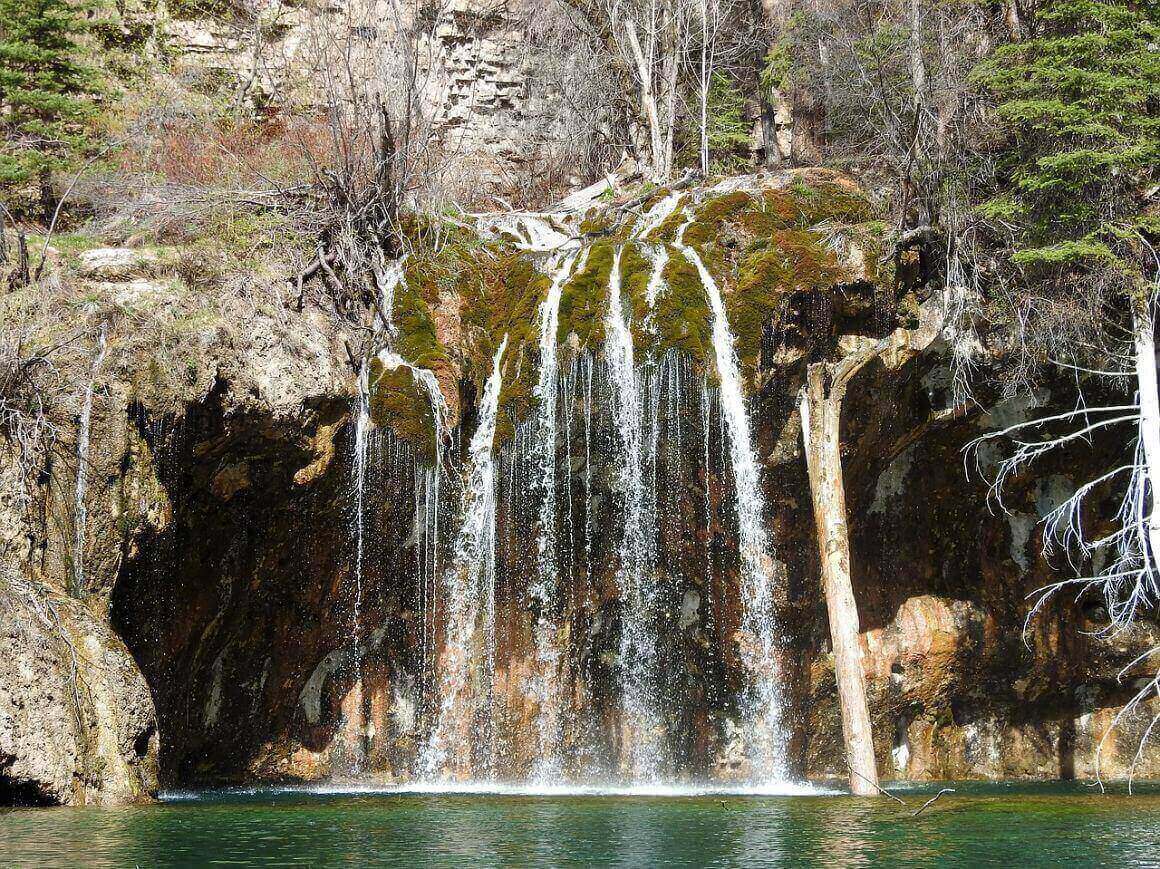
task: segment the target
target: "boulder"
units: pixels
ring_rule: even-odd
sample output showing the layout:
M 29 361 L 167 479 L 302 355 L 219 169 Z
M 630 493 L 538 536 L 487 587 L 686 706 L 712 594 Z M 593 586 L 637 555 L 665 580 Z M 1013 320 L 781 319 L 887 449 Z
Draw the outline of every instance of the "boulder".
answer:
M 105 247 L 83 251 L 78 254 L 80 271 L 84 276 L 95 279 L 114 280 L 123 279 L 148 273 L 157 262 L 158 258 L 156 254 L 150 251 L 120 247 Z
M 0 580 L 0 804 L 66 805 L 117 804 L 147 800 L 157 794 L 158 740 L 154 708 L 146 682 L 125 646 L 107 625 L 96 619 L 81 603 L 43 588 L 32 589 L 19 580 Z

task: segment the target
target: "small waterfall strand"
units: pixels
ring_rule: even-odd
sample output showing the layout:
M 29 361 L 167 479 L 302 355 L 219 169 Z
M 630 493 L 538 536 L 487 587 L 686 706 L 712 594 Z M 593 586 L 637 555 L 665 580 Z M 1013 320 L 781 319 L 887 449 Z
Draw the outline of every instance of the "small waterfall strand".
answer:
M 502 380 L 501 361 L 508 342 L 506 334 L 496 353 L 480 406 L 479 423 L 471 440 L 462 519 L 456 539 L 453 565 L 443 574 L 446 620 L 446 631 L 439 684 L 440 704 L 436 724 L 420 762 L 427 778 L 462 777 L 475 773 L 471 749 L 488 744 L 491 732 L 482 732 L 477 717 L 487 709 L 494 667 L 495 523 L 496 503 L 493 446 Z
M 77 474 L 75 487 L 73 559 L 73 594 L 78 596 L 84 593 L 84 553 L 86 540 L 87 508 L 85 499 L 87 490 L 87 475 L 89 463 L 92 412 L 96 378 L 107 351 L 107 334 L 106 325 L 102 323 L 97 338 L 97 347 L 94 355 L 78 421 L 77 456 Z
M 656 582 L 650 543 L 656 528 L 646 520 L 644 466 L 645 460 L 641 421 L 643 411 L 634 363 L 632 334 L 624 314 L 620 281 L 621 249 L 616 250 L 609 279 L 609 298 L 605 324 L 606 339 L 605 346 L 619 459 L 623 524 L 618 550 L 618 580 L 623 608 L 620 650 L 622 673 L 622 695 L 625 714 L 622 767 L 635 780 L 656 780 L 662 769 L 663 735 L 656 694 Z
M 564 285 L 578 261 L 575 254 L 557 253 L 551 261 L 553 277 L 540 311 L 540 369 L 534 394 L 537 404 L 535 435 L 536 472 L 539 482 L 539 499 L 535 578 L 529 590 L 537 612 L 533 633 L 537 666 L 533 691 L 538 701 L 537 726 L 539 749 L 533 777 L 542 781 L 551 781 L 561 773 L 559 746 L 561 735 L 562 692 L 559 679 L 560 657 L 557 640 L 557 627 L 552 612 L 558 586 L 556 517 L 557 511 L 556 472 L 557 421 L 559 391 L 557 341 L 560 303 Z
M 743 723 L 756 779 L 785 780 L 786 776 L 784 738 L 782 730 L 782 697 L 776 665 L 777 632 L 774 620 L 772 592 L 776 568 L 770 553 L 764 521 L 765 509 L 740 372 L 724 304 L 719 288 L 695 250 L 683 242 L 686 223 L 678 234 L 675 246 L 696 269 L 706 292 L 711 314 L 714 358 L 720 384 L 719 401 L 728 436 L 730 459 L 734 475 L 741 567 L 742 610 L 740 648 L 748 679 L 743 700 Z

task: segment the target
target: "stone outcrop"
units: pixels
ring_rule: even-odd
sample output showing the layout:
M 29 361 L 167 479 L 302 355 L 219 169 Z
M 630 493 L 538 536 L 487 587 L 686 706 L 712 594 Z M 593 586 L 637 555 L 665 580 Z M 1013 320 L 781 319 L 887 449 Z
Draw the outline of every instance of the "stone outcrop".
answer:
M 14 579 L 0 582 L 0 732 L 0 803 L 121 804 L 150 798 L 157 790 L 157 724 L 150 692 L 140 669 L 118 636 L 77 601 Z
M 170 539 L 181 516 L 182 475 L 193 472 L 190 456 L 166 455 L 163 448 L 199 425 L 199 412 L 212 415 L 220 442 L 197 443 L 211 513 L 238 504 L 263 515 L 254 487 L 291 491 L 322 476 L 334 455 L 333 435 L 346 410 L 343 393 L 349 386 L 340 337 L 317 311 L 289 323 L 284 316 L 240 299 L 232 290 L 210 300 L 177 284 L 170 273 L 123 283 L 123 269 L 88 268 L 85 263 L 141 263 L 140 252 L 101 251 L 81 261 L 67 291 L 86 299 L 90 336 L 102 325 L 109 347 L 98 368 L 88 350 L 56 360 L 67 379 L 48 420 L 59 432 L 49 454 L 31 457 L 0 435 L 0 802 L 83 804 L 118 803 L 150 798 L 157 793 L 159 764 L 175 729 L 164 704 L 154 709 L 160 686 L 143 675 L 140 663 L 151 639 L 129 651 L 121 637 L 136 639 L 110 612 L 124 573 L 152 556 L 157 541 Z M 78 456 L 76 421 L 90 376 L 93 393 L 89 452 Z M 28 316 L 22 305 L 38 292 L 51 303 L 51 285 L 0 298 L 0 318 Z M 266 436 L 276 442 L 280 477 L 272 483 L 260 451 Z M 81 525 L 75 502 L 78 461 L 86 465 L 85 521 Z M 152 614 L 186 624 L 191 613 L 171 611 Z M 172 268 L 173 257 L 148 257 L 152 269 Z M 220 575 L 203 576 L 206 590 L 221 590 Z M 286 518 L 287 533 L 298 534 L 297 522 Z M 237 418 L 243 435 L 222 422 Z M 176 690 L 188 693 L 190 684 L 177 682 Z M 287 458 L 283 448 L 297 443 Z M 245 516 L 232 517 L 243 528 Z
M 530 35 L 538 18 L 552 12 L 536 2 L 481 3 L 476 0 L 455 0 L 425 9 L 417 7 L 421 16 L 438 12 L 438 21 L 405 22 L 419 37 L 414 51 L 425 114 L 432 126 L 431 142 L 455 158 L 457 176 L 465 193 L 479 193 L 471 185 L 501 186 L 522 175 L 525 165 L 543 158 L 555 132 L 551 128 L 551 101 L 558 96 L 544 87 L 536 70 L 535 45 Z M 233 83 L 228 89 L 259 106 L 278 105 L 291 94 L 310 103 L 309 85 L 302 81 L 320 41 L 343 40 L 356 33 L 355 49 L 393 55 L 402 51 L 390 29 L 393 15 L 372 1 L 348 0 L 320 7 L 255 0 L 208 17 L 191 11 L 163 20 L 161 31 L 177 59 L 177 70 L 184 78 Z M 331 34 L 321 40 L 311 35 L 313 29 Z M 402 4 L 403 15 L 411 14 L 412 6 Z M 387 88 L 401 87 L 398 81 L 389 81 Z
M 250 275 L 244 292 L 227 281 L 213 294 L 193 293 L 165 271 L 173 260 L 160 253 L 145 275 L 64 274 L 69 291 L 90 300 L 85 316 L 107 325 L 109 354 L 96 374 L 80 592 L 66 593 L 75 574 L 75 419 L 93 356 L 77 356 L 74 393 L 60 417 L 59 456 L 32 485 L 33 511 L 16 503 L 13 445 L 0 445 L 0 757 L 0 798 L 61 803 L 126 801 L 168 786 L 351 777 L 389 782 L 412 774 L 431 703 L 430 669 L 439 641 L 429 566 L 410 431 L 427 444 L 430 431 L 378 404 L 383 429 L 374 437 L 366 513 L 368 548 L 356 597 L 352 566 L 352 369 L 343 332 L 312 304 L 299 313 L 287 303 L 288 283 Z M 1102 624 L 1098 605 L 1059 600 L 1024 630 L 1029 594 L 1055 575 L 1041 552 L 1038 519 L 1105 456 L 1095 447 L 1015 481 L 1005 513 L 988 504 L 985 482 L 964 474 L 961 448 L 983 431 L 1070 400 L 1065 385 L 1041 393 L 1038 407 L 992 400 L 953 414 L 944 351 L 937 344 L 919 356 L 875 361 L 853 383 L 843 423 L 853 570 L 880 768 L 884 778 L 1088 777 L 1100 737 L 1145 671 L 1117 675 L 1156 635 L 1155 627 L 1106 645 L 1079 632 Z M 776 551 L 787 572 L 778 599 L 793 767 L 801 775 L 842 777 L 840 728 L 795 405 L 803 360 L 819 345 L 882 333 L 879 257 L 858 205 L 832 175 L 798 175 L 758 190 L 762 214 L 752 215 L 743 184 L 713 192 L 686 231 L 718 271 L 755 391 L 751 405 Z M 663 607 L 674 625 L 661 639 L 669 728 L 693 775 L 742 776 L 745 763 L 729 736 L 738 685 L 736 551 L 728 513 L 731 485 L 714 419 L 705 445 L 698 420 L 703 350 L 693 314 L 666 333 L 688 360 L 662 434 L 687 438 L 660 499 Z M 564 639 L 577 714 L 575 749 L 599 755 L 618 739 L 618 592 L 615 579 L 616 467 L 596 456 L 587 493 L 578 427 L 558 458 L 570 470 L 569 517 L 591 508 L 592 522 L 572 526 Z M 455 285 L 440 268 L 433 288 L 419 286 L 425 266 L 412 263 L 413 294 L 399 296 L 400 315 L 423 318 L 424 346 L 460 426 L 447 446 L 448 461 L 461 463 L 479 392 L 479 359 L 491 357 L 483 326 L 497 322 L 511 335 L 512 370 L 533 370 L 531 323 L 542 286 L 516 256 L 473 247 L 469 265 L 490 270 Z M 512 771 L 526 770 L 536 709 L 523 692 L 532 663 L 524 565 L 532 549 L 524 484 L 501 476 L 497 534 L 500 581 L 497 600 L 501 757 Z M 571 291 L 562 346 L 573 355 L 594 338 L 590 295 L 607 286 L 602 253 L 620 228 L 592 214 L 590 272 Z M 1101 753 L 1105 775 L 1124 775 L 1147 720 L 1142 715 L 1122 722 Z M 813 199 L 809 215 L 778 196 L 794 180 L 840 194 L 840 204 Z M 500 448 L 509 445 L 529 398 L 512 375 Z M 642 292 L 648 263 L 625 257 L 626 292 Z M 471 295 L 495 284 L 495 270 L 519 273 L 483 306 Z M 809 221 L 823 219 L 837 251 L 812 247 Z M 672 310 L 700 292 L 671 271 Z M 1160 771 L 1160 752 L 1146 750 L 1138 775 Z M 599 412 L 591 418 L 593 444 L 611 436 Z M 442 505 L 443 534 L 454 517 L 450 490 Z M 579 562 L 582 532 L 595 559 Z

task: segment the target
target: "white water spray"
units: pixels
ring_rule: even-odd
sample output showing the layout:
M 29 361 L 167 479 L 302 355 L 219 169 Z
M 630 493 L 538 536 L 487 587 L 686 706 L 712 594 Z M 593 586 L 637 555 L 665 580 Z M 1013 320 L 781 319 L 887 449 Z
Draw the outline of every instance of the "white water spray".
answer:
M 358 646 L 363 588 L 363 568 L 365 541 L 365 494 L 368 460 L 368 448 L 371 425 L 367 363 L 360 366 L 357 384 L 358 389 L 353 448 L 352 481 L 354 500 L 355 561 L 354 566 L 354 598 L 352 612 L 352 637 L 354 645 Z
M 107 346 L 106 326 L 102 324 L 99 331 L 96 350 L 92 364 L 79 419 L 77 446 L 77 475 L 75 491 L 73 563 L 73 574 L 74 594 L 81 595 L 84 590 L 84 554 L 87 519 L 87 510 L 85 499 L 87 488 L 87 475 L 89 460 L 92 412 L 96 377 L 106 354 Z
M 571 237 L 554 224 L 547 215 L 530 212 L 512 212 L 503 214 L 487 216 L 478 220 L 477 225 L 481 233 L 488 237 L 497 238 L 507 235 L 513 238 L 517 247 L 523 250 L 542 252 L 559 250 L 572 241 Z
M 449 414 L 444 396 L 436 378 L 431 370 L 411 364 L 396 353 L 388 350 L 381 350 L 377 356 L 385 371 L 392 371 L 402 367 L 410 371 L 416 384 L 428 394 L 433 419 L 434 439 L 434 462 L 436 470 L 441 470 L 443 449 L 447 435 Z
M 464 495 L 463 519 L 455 542 L 454 563 L 442 578 L 446 597 L 446 633 L 439 686 L 440 703 L 436 725 L 420 760 L 426 778 L 460 777 L 474 773 L 472 749 L 488 741 L 492 733 L 477 720 L 487 708 L 494 669 L 495 539 L 496 499 L 493 448 L 502 379 L 501 362 L 509 337 L 505 335 L 496 353 L 480 407 L 478 426 L 470 442 L 467 484 Z M 473 682 L 473 676 L 482 670 L 482 679 Z
M 772 594 L 775 572 L 763 520 L 765 508 L 734 343 L 720 290 L 695 250 L 683 242 L 685 223 L 674 244 L 696 269 L 706 291 L 711 314 L 714 357 L 720 383 L 719 401 L 728 436 L 730 457 L 735 481 L 741 567 L 742 608 L 740 650 L 749 681 L 742 701 L 743 723 L 755 779 L 771 781 L 786 779 L 784 736 L 782 732 L 782 699 L 776 663 L 777 641 Z
M 630 238 L 644 240 L 671 215 L 680 201 L 681 195 L 678 191 L 668 194 L 652 206 L 652 208 L 638 219 L 631 233 Z
M 624 714 L 623 768 L 634 780 L 655 781 L 663 769 L 663 734 L 656 695 L 656 585 L 648 537 L 654 529 L 645 520 L 644 446 L 641 425 L 641 406 L 634 363 L 632 335 L 623 311 L 620 275 L 621 249 L 616 250 L 609 279 L 609 298 L 605 324 L 605 348 L 612 391 L 612 412 L 619 442 L 620 484 L 623 490 L 623 527 L 618 549 L 619 563 L 617 577 L 623 604 L 620 649 Z
M 560 303 L 564 286 L 576 262 L 576 254 L 558 254 L 553 260 L 554 276 L 540 310 L 540 370 L 534 393 L 537 403 L 536 446 L 540 491 L 536 576 L 529 590 L 538 610 L 534 632 L 537 673 L 533 689 L 539 704 L 537 719 L 539 749 L 533 775 L 536 780 L 551 781 L 562 772 L 559 754 L 561 731 L 560 655 L 556 639 L 557 627 L 551 611 L 558 585 L 556 558 L 556 462 L 558 375 L 557 335 Z

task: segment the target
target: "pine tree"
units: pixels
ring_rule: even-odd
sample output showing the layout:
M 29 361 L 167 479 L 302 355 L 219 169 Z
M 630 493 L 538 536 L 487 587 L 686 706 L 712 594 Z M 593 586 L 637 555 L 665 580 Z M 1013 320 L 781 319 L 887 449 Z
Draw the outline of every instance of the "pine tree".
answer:
M 1117 273 L 1138 288 L 1149 268 L 1142 254 L 1157 231 L 1157 216 L 1148 214 L 1148 198 L 1160 152 L 1160 31 L 1155 0 L 1049 0 L 1037 10 L 1030 39 L 1001 47 L 975 71 L 975 78 L 998 98 L 997 117 L 1008 139 L 999 164 L 1001 178 L 1008 182 L 1009 192 L 986 203 L 983 213 L 1016 228 L 1016 247 L 1012 259 L 1018 266 L 1063 277 L 1096 270 Z
M 86 59 L 81 40 L 89 26 L 83 0 L 0 0 L 0 129 L 5 143 L 0 148 L 0 186 L 20 186 L 36 180 L 40 186 L 41 205 L 50 214 L 54 205 L 51 177 L 88 148 L 88 125 L 95 115 L 95 98 L 99 91 L 99 77 Z

